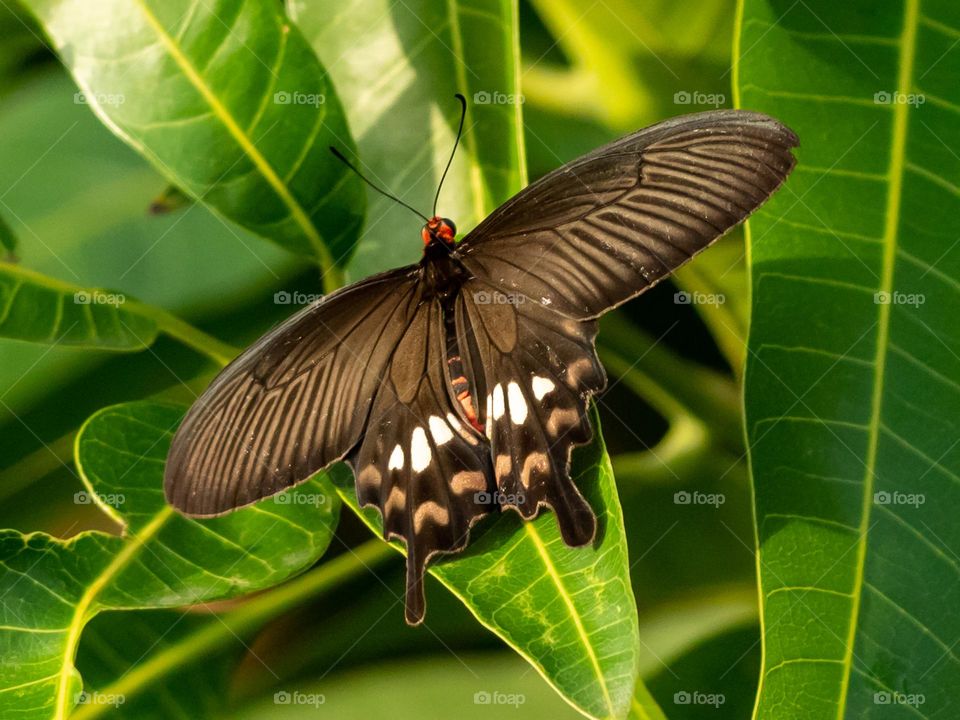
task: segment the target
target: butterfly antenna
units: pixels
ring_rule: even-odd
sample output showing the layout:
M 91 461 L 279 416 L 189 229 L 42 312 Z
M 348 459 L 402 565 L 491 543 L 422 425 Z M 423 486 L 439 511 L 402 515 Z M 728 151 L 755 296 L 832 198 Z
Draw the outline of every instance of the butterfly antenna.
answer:
M 441 189 L 451 165 L 457 149 L 463 130 L 467 106 L 465 97 L 461 93 L 456 93 L 455 96 L 461 103 L 461 115 L 456 139 L 447 164 L 438 186 L 433 207 L 432 215 L 436 216 L 437 206 Z
M 373 189 L 384 196 L 393 200 L 402 206 L 408 209 L 428 223 L 429 219 L 410 205 L 403 201 L 398 197 L 377 186 L 355 167 L 337 148 L 330 146 L 329 148 L 332 154 L 342 162 L 362 179 L 368 185 Z

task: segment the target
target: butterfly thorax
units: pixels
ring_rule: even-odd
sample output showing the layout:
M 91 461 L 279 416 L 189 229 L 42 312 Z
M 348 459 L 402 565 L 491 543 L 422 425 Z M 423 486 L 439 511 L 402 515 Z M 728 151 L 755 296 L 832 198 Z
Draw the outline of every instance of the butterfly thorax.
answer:
M 469 274 L 461 263 L 456 251 L 456 226 L 451 220 L 437 216 L 431 219 L 422 229 L 421 233 L 424 240 L 424 250 L 420 265 L 422 269 L 424 282 L 429 294 L 442 299 L 450 298 L 459 290 L 464 281 L 469 278 Z

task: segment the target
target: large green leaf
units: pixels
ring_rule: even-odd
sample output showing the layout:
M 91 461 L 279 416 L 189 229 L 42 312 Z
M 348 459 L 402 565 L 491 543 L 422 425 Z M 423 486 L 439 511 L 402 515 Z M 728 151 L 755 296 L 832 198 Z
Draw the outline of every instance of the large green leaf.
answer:
M 328 153 L 329 145 L 352 146 L 340 104 L 321 66 L 300 33 L 289 25 L 273 0 L 224 0 L 197 4 L 184 0 L 105 0 L 92 5 L 82 0 L 27 0 L 26 6 L 36 15 L 81 88 L 77 101 L 87 103 L 115 133 L 149 159 L 172 183 L 245 227 L 302 254 L 313 256 L 326 268 L 345 263 L 353 248 L 363 204 L 359 181 Z
M 432 565 L 429 571 L 466 604 L 473 614 L 533 665 L 570 703 L 592 718 L 622 718 L 628 710 L 638 672 L 639 644 L 635 603 L 630 583 L 625 530 L 613 476 L 603 442 L 598 431 L 592 444 L 574 451 L 572 474 L 597 515 L 599 523 L 597 539 L 592 547 L 570 548 L 563 543 L 554 514 L 546 512 L 534 521 L 523 522 L 511 511 L 474 529 L 469 548 L 459 557 Z M 352 475 L 343 472 L 333 477 L 343 499 L 357 511 Z M 383 532 L 378 511 L 367 507 L 360 515 L 374 531 Z
M 960 223 L 960 91 L 955 80 L 960 69 L 960 5 L 944 1 L 859 2 L 743 0 L 738 54 L 740 105 L 772 113 L 795 129 L 802 141 L 797 173 L 750 227 L 752 321 L 747 362 L 746 415 L 754 484 L 764 635 L 764 658 L 757 718 L 956 717 L 960 693 L 960 615 L 953 610 L 960 599 L 960 528 L 954 514 L 960 500 L 960 357 L 960 254 L 955 245 Z
M 95 503 L 124 526 L 123 537 L 90 530 L 64 541 L 41 533 L 0 531 L 0 716 L 65 719 L 77 701 L 83 685 L 73 663 L 84 624 L 101 610 L 180 606 L 241 594 L 272 585 L 313 563 L 329 544 L 340 504 L 325 479 L 314 479 L 296 489 L 225 516 L 203 522 L 185 519 L 164 502 L 161 475 L 171 436 L 184 411 L 178 406 L 144 402 L 110 407 L 93 416 L 82 429 L 77 441 L 77 462 L 87 488 L 75 497 L 76 503 Z
M 458 91 L 468 99 L 468 111 L 460 150 L 446 179 L 437 212 L 454 219 L 462 235 L 522 187 L 526 180 L 521 111 L 522 99 L 518 85 L 518 35 L 516 3 L 509 0 L 469 0 L 393 2 L 386 0 L 359 0 L 346 4 L 337 0 L 287 0 L 290 13 L 332 75 L 343 102 L 367 173 L 425 214 L 429 214 L 440 177 L 453 145 L 460 108 L 453 96 Z M 419 221 L 409 211 L 370 190 L 364 238 L 349 269 L 355 278 L 417 260 L 420 254 Z
M 138 303 L 127 304 L 127 299 L 123 294 L 96 288 L 84 288 L 55 280 L 12 264 L 0 263 L 0 337 L 52 344 L 116 350 L 138 350 L 150 345 L 156 337 L 157 325 L 153 320 L 137 313 Z

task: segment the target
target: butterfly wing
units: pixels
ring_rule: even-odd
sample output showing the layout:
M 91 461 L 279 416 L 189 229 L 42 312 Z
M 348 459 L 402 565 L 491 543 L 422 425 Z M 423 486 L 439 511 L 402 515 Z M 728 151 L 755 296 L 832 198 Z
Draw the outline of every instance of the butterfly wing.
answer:
M 186 514 L 204 516 L 220 514 L 263 498 L 297 483 L 344 456 L 360 441 L 375 394 L 394 350 L 414 316 L 420 276 L 417 268 L 410 267 L 382 274 L 339 291 L 302 310 L 259 340 L 219 374 L 189 411 L 173 439 L 166 466 L 164 488 L 168 501 Z
M 464 285 L 456 304 L 457 339 L 478 389 L 480 419 L 490 444 L 493 475 L 501 506 L 515 508 L 526 520 L 534 517 L 543 505 L 554 509 L 564 541 L 573 547 L 591 542 L 596 530 L 595 515 L 569 476 L 570 451 L 574 445 L 588 442 L 592 434 L 586 410 L 589 396 L 603 389 L 606 377 L 594 349 L 597 321 L 570 319 L 522 296 L 505 296 L 476 278 Z
M 493 469 L 502 502 L 530 518 L 540 505 L 552 506 L 567 544 L 582 545 L 592 538 L 596 521 L 568 474 L 571 447 L 589 440 L 588 398 L 604 388 L 605 378 L 594 349 L 597 316 L 654 285 L 749 215 L 780 186 L 795 164 L 790 149 L 799 143 L 793 132 L 768 116 L 743 111 L 719 111 L 681 117 L 647 128 L 599 149 L 543 177 L 502 206 L 461 242 L 456 253 L 474 278 L 464 285 L 457 307 L 458 336 L 474 380 L 491 449 Z
M 383 384 L 376 393 L 364 438 L 349 460 L 355 471 L 359 504 L 379 507 L 382 516 L 384 537 L 402 539 L 407 549 L 406 618 L 410 624 L 418 624 L 424 617 L 423 573 L 432 555 L 459 551 L 466 547 L 470 526 L 492 509 L 488 448 L 481 435 L 467 425 L 456 409 L 448 371 L 446 330 L 440 303 L 434 298 L 421 300 L 389 363 Z
M 505 293 L 520 293 L 567 316 L 582 319 L 595 317 L 653 286 L 756 210 L 783 182 L 796 163 L 790 149 L 798 145 L 797 135 L 772 118 L 754 112 L 726 110 L 677 117 L 624 137 L 554 171 L 521 191 L 466 236 L 457 249 L 463 263 L 473 274 Z

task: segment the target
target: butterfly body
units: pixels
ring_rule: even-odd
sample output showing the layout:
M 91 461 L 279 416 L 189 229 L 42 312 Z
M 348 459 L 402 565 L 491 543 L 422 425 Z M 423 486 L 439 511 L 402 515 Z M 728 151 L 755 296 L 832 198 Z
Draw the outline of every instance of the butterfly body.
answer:
M 191 515 L 217 515 L 282 490 L 343 459 L 354 469 L 358 502 L 380 509 L 385 537 L 401 539 L 407 550 L 406 620 L 415 624 L 424 618 L 423 573 L 433 555 L 465 549 L 471 527 L 486 515 L 510 508 L 529 520 L 546 506 L 555 513 L 564 542 L 573 546 L 592 542 L 597 528 L 593 511 L 569 476 L 570 450 L 592 437 L 587 411 L 590 398 L 604 388 L 606 379 L 594 347 L 598 316 L 655 285 L 755 210 L 778 188 L 794 166 L 795 134 L 770 117 L 742 111 L 716 111 L 672 119 L 620 139 L 562 167 L 525 188 L 458 242 L 454 222 L 438 216 L 426 219 L 421 262 L 357 282 L 300 311 L 245 351 L 216 378 L 185 418 L 173 441 L 165 472 L 165 492 L 172 505 Z

